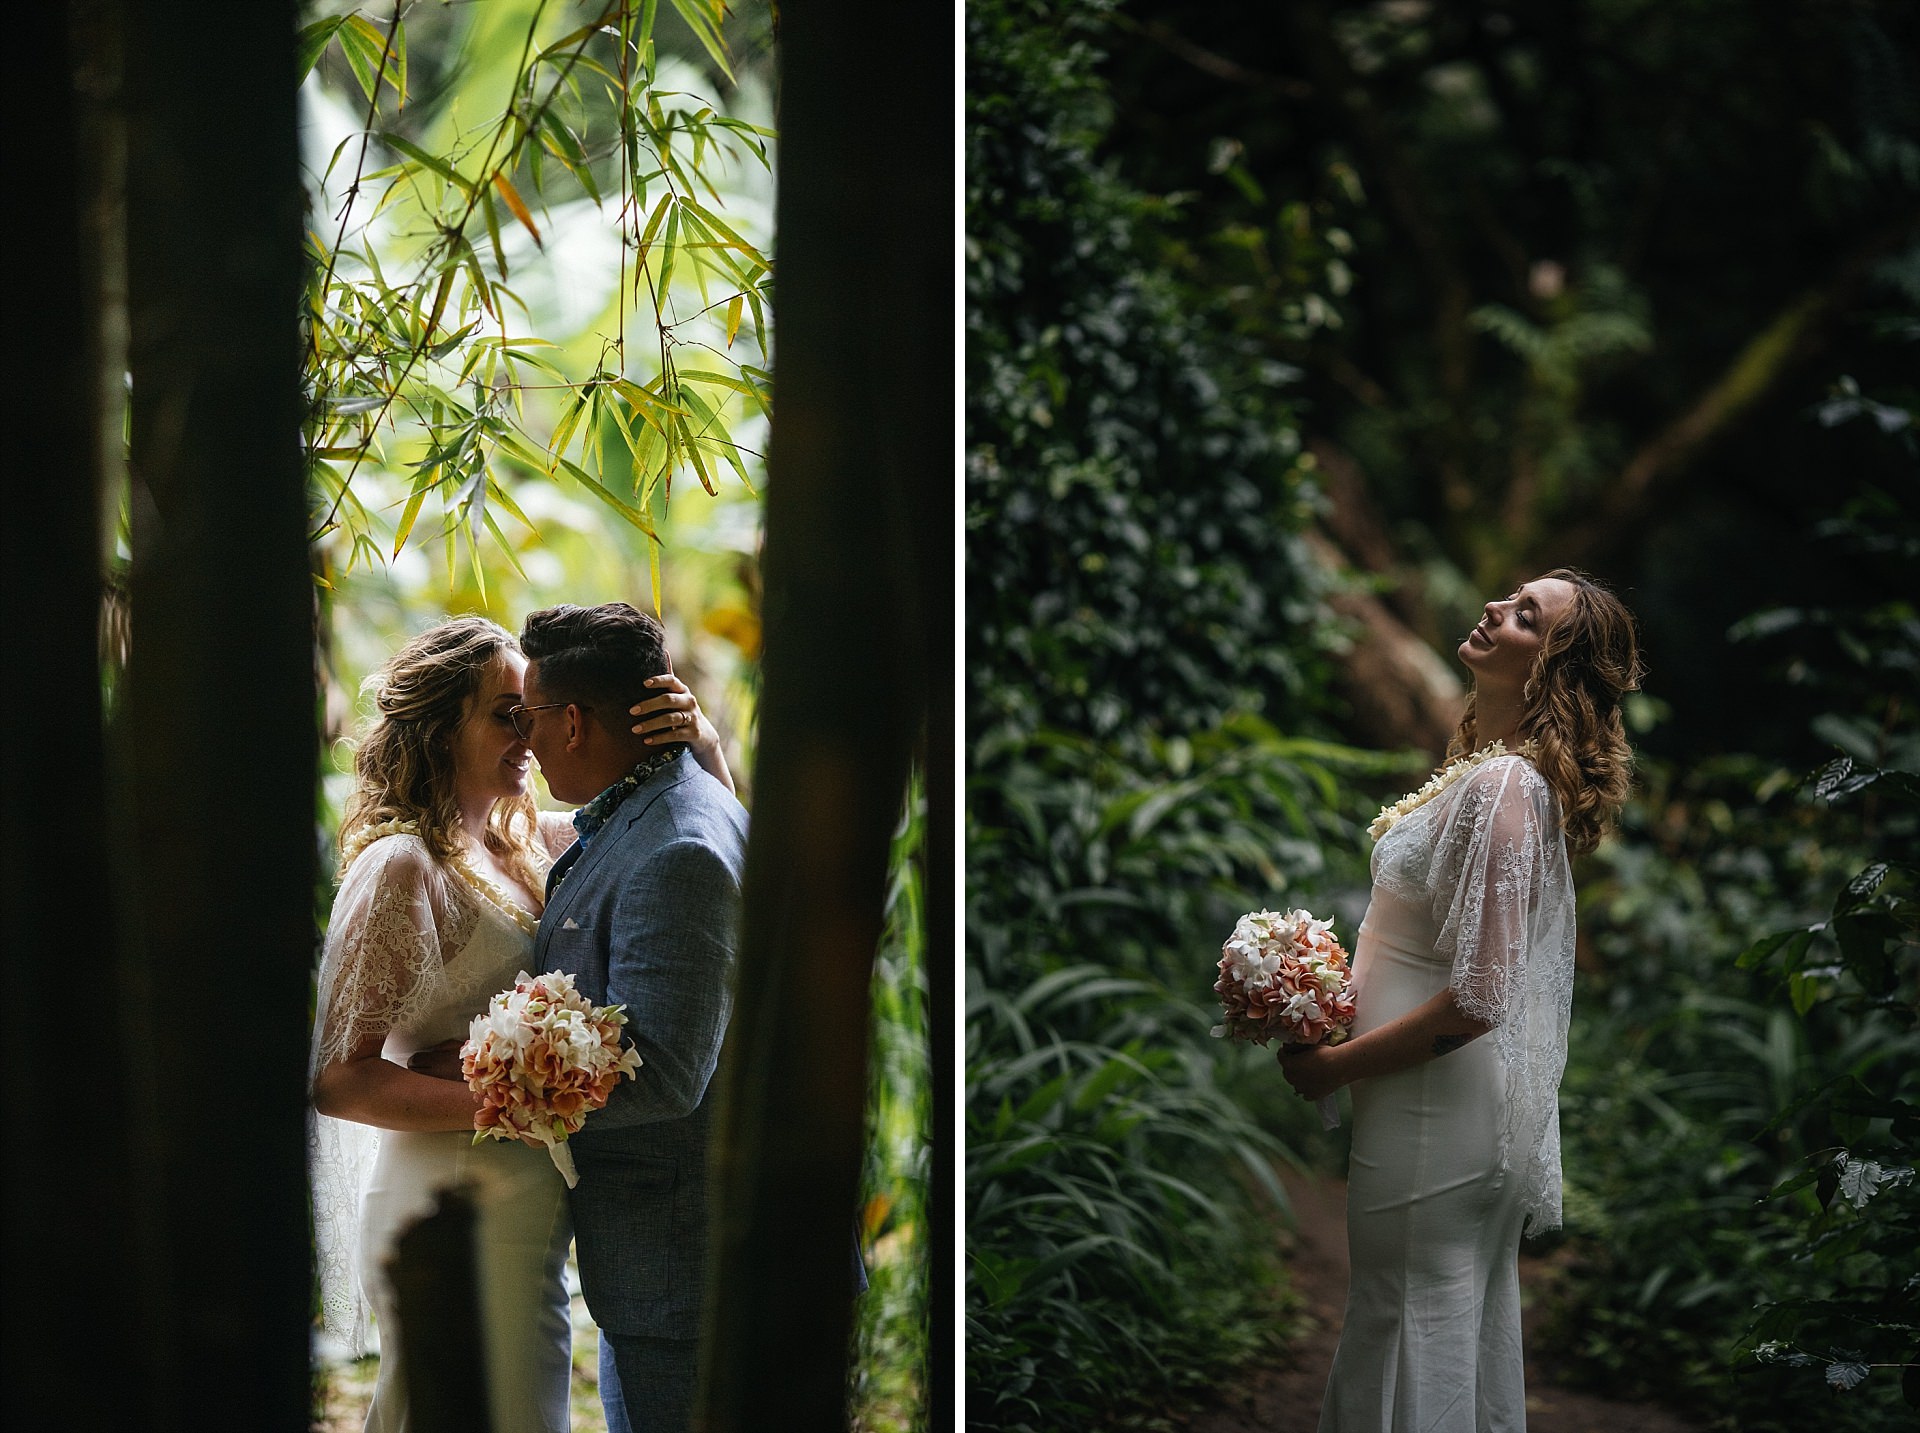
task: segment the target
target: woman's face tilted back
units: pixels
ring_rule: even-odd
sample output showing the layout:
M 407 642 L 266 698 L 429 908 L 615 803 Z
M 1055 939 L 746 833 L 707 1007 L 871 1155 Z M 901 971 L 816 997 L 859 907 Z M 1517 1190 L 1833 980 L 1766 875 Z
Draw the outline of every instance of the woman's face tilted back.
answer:
M 1562 578 L 1542 577 L 1524 584 L 1507 598 L 1486 603 L 1482 619 L 1459 645 L 1456 653 L 1473 674 L 1476 686 L 1518 691 L 1524 686 L 1548 629 L 1566 610 L 1575 596 L 1574 586 Z

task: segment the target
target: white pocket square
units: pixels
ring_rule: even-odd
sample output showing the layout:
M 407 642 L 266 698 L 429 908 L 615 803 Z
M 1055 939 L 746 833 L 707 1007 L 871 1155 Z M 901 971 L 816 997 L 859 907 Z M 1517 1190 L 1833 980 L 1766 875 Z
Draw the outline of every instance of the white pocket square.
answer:
M 578 930 L 582 928 L 572 917 L 565 918 L 559 928 L 563 930 Z

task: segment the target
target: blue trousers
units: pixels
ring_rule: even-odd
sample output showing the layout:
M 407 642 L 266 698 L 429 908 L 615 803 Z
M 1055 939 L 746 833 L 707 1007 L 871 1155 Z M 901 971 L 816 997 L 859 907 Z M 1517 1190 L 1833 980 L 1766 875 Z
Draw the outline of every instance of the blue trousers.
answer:
M 600 1351 L 600 1392 L 609 1433 L 688 1433 L 692 1420 L 698 1368 L 699 1340 L 620 1335 L 602 1329 Z

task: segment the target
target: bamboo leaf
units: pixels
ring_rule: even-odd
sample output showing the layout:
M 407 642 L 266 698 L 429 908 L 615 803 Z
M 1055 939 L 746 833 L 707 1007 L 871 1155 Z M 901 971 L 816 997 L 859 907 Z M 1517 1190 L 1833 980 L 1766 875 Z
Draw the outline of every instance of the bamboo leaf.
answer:
M 557 157 L 580 182 L 589 195 L 597 203 L 601 202 L 601 195 L 593 178 L 589 158 L 579 140 L 550 105 L 540 113 L 540 133 L 543 146 Z
M 408 499 L 403 510 L 397 527 L 392 556 L 397 558 L 414 526 L 426 493 L 434 486 L 437 478 L 438 466 L 423 466 L 418 471 Z
M 529 579 L 512 546 L 500 529 L 490 511 L 484 515 L 484 523 L 487 530 L 494 538 L 499 547 L 516 573 L 524 581 Z M 493 489 L 497 497 L 499 490 Z
M 345 16 L 336 16 L 318 21 L 301 29 L 297 43 L 297 83 L 304 82 L 326 47 L 345 20 Z
M 505 258 L 497 212 L 490 192 L 482 191 L 480 197 L 485 226 L 496 263 L 497 272 L 503 280 L 510 275 Z
M 727 244 L 757 261 L 761 258 L 759 251 L 722 220 L 717 214 L 691 199 L 684 200 L 686 208 L 696 215 L 711 235 L 716 234 L 725 240 Z
M 688 417 L 689 410 L 670 402 L 663 396 L 654 392 L 650 386 L 642 386 L 623 378 L 615 378 L 612 383 L 613 388 L 649 421 L 659 425 L 651 416 L 649 410 L 656 410 L 671 417 Z
M 685 440 L 686 452 L 705 491 L 711 496 L 718 496 L 717 489 L 709 473 L 701 453 L 700 448 L 686 422 L 683 418 L 678 424 Z
M 524 513 L 501 482 L 489 475 L 490 490 L 493 500 L 530 531 L 537 534 L 538 528 Z
M 730 300 L 726 313 L 726 331 L 725 346 L 730 349 L 738 333 L 743 310 L 743 295 L 737 294 Z
M 664 303 L 668 291 L 671 275 L 676 261 L 679 211 L 677 207 L 669 210 L 662 242 L 662 254 L 658 282 L 660 295 Z
M 535 63 L 549 62 L 562 55 L 563 52 L 586 41 L 601 28 L 601 21 L 596 19 L 560 37 L 538 52 L 535 58 Z
M 475 320 L 459 329 L 442 342 L 429 348 L 429 353 L 436 360 L 444 358 L 460 345 L 478 326 L 479 321 Z
M 663 195 L 654 209 L 637 245 L 636 254 L 636 263 L 640 268 L 644 268 L 653 241 L 668 213 L 673 196 L 669 193 Z
M 556 424 L 548 449 L 552 459 L 545 466 L 545 470 L 551 474 L 557 461 L 563 457 L 584 412 L 588 397 L 587 391 L 583 390 L 565 410 Z
M 380 140 L 390 148 L 423 166 L 454 185 L 470 197 L 475 194 L 475 186 L 458 173 L 447 161 L 422 148 L 404 136 L 389 130 L 380 131 Z
M 404 100 L 404 93 L 397 81 L 395 55 L 390 53 L 387 36 L 364 16 L 353 14 L 343 18 L 338 33 L 342 49 L 357 80 L 371 103 L 375 99 L 379 82 L 384 78 Z
M 762 354 L 766 354 L 765 332 L 766 328 L 762 297 L 758 288 L 750 288 L 745 291 L 748 304 L 753 314 L 754 320 L 756 342 Z
M 392 53 L 392 81 L 396 89 L 399 110 L 404 110 L 407 99 L 407 52 L 405 28 L 396 12 L 393 22 Z
M 735 80 L 725 50 L 724 41 L 719 28 L 724 12 L 723 6 L 703 0 L 673 0 L 675 9 L 702 44 L 729 83 Z
M 430 314 L 426 324 L 426 330 L 429 335 L 438 327 L 450 294 L 456 266 L 448 265 L 442 272 L 434 297 Z
M 544 249 L 543 239 L 524 202 L 504 173 L 496 172 L 492 182 L 513 215 L 533 237 L 537 248 Z

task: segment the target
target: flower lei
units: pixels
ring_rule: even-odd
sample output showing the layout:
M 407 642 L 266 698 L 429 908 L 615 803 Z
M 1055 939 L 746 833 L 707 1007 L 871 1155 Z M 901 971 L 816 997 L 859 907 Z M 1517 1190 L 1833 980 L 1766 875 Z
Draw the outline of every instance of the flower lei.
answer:
M 1376 842 L 1401 820 L 1413 811 L 1435 799 L 1449 787 L 1478 766 L 1496 757 L 1515 754 L 1532 760 L 1537 748 L 1530 740 L 1511 754 L 1500 739 L 1468 755 L 1458 758 L 1445 766 L 1417 790 L 1384 807 L 1369 825 L 1368 833 Z
M 540 918 L 526 909 L 508 893 L 506 889 L 476 865 L 463 843 L 456 846 L 448 864 L 482 900 L 493 906 L 528 935 L 536 934 Z M 420 836 L 418 822 L 401 818 L 394 818 L 362 829 L 343 850 L 341 866 L 342 872 L 374 842 L 386 836 L 400 834 Z

